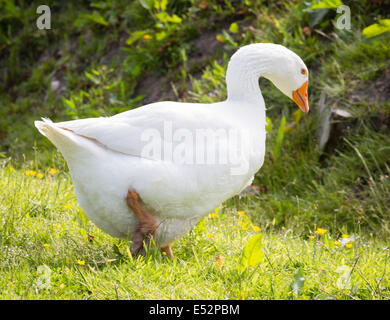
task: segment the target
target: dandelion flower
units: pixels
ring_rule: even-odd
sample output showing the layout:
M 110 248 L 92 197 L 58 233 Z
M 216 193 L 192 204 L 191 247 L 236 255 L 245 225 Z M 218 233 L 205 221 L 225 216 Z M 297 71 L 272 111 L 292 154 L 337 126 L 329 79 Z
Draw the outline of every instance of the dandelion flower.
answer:
M 239 211 L 238 210 L 237 215 L 241 216 L 245 215 L 245 212 L 243 211 Z
M 212 238 L 214 237 L 214 235 L 209 233 L 208 232 L 207 237 Z
M 49 248 L 50 246 L 50 244 L 45 244 L 43 245 L 45 248 Z
M 309 236 L 310 241 L 311 240 L 314 240 L 315 238 L 315 236 Z
M 31 172 L 30 170 L 30 175 L 33 176 L 34 176 L 38 173 L 36 171 L 32 170 Z
M 69 210 L 71 207 L 72 206 L 68 204 L 63 207 L 65 210 Z
M 242 229 L 243 231 L 247 231 L 249 229 L 246 227 L 242 227 Z
M 80 260 L 78 258 L 76 262 L 78 262 L 76 263 L 83 266 L 84 264 L 85 266 L 85 261 L 84 260 Z
M 25 173 L 26 176 L 29 176 L 30 174 L 30 170 L 26 170 Z
M 337 241 L 335 241 L 335 244 L 340 247 L 341 246 L 341 242 Z
M 148 34 L 146 34 L 142 37 L 146 40 L 151 40 L 152 38 L 152 36 Z
M 342 238 L 346 239 L 350 237 L 349 236 L 348 234 L 344 234 L 343 233 Z
M 327 230 L 322 228 L 318 228 L 315 232 L 317 234 L 323 235 L 324 234 L 328 231 Z
M 225 40 L 223 36 L 219 35 L 216 36 L 217 41 L 221 42 L 225 42 Z
M 210 213 L 209 216 L 210 219 L 212 219 L 216 217 L 216 214 L 214 213 Z
M 43 174 L 39 172 L 36 176 L 38 179 L 42 179 L 43 178 Z
M 10 172 L 14 172 L 12 171 L 16 170 L 12 167 L 10 167 L 9 170 Z
M 260 230 L 261 229 L 257 226 L 253 226 L 253 228 L 255 232 L 259 232 Z
M 353 247 L 353 244 L 351 243 L 346 243 L 345 245 L 346 249 L 347 247 L 348 249 Z
M 58 172 L 57 171 L 55 168 L 50 168 L 49 170 L 49 174 L 54 175 Z

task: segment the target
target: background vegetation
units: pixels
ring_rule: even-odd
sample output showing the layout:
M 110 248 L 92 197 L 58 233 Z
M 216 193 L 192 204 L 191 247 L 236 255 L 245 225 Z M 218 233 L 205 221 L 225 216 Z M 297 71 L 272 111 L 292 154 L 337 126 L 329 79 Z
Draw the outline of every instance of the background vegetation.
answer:
M 188 298 L 283 299 L 287 298 L 386 299 L 390 298 L 390 285 L 387 266 L 390 230 L 390 53 L 389 0 L 351 1 L 179 0 L 138 0 L 44 1 L 51 8 L 51 30 L 39 30 L 36 25 L 38 1 L 0 0 L 0 200 L 0 290 L 2 298 Z M 192 233 L 175 244 L 174 250 L 179 258 L 169 262 L 153 250 L 145 256 L 134 259 L 128 255 L 128 243 L 107 236 L 91 224 L 77 205 L 65 162 L 50 143 L 39 134 L 32 123 L 43 115 L 56 121 L 113 114 L 159 100 L 214 102 L 226 99 L 224 76 L 229 57 L 240 46 L 255 42 L 272 42 L 285 45 L 302 57 L 310 71 L 309 93 L 311 112 L 306 117 L 281 93 L 265 80 L 259 80 L 267 107 L 268 127 L 267 152 L 265 164 L 256 177 L 253 188 L 224 204 L 200 223 Z M 340 15 L 336 10 L 342 4 L 349 6 L 351 13 L 351 30 L 336 28 L 336 22 Z

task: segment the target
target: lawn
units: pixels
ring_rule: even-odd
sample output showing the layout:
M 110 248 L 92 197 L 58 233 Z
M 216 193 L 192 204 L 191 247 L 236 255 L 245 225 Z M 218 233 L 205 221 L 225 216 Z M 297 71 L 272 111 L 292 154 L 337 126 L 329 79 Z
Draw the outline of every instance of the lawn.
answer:
M 387 242 L 359 232 L 353 234 L 331 233 L 327 229 L 312 225 L 305 234 L 288 227 L 276 228 L 274 224 L 255 223 L 254 219 L 268 209 L 258 209 L 259 198 L 249 195 L 222 205 L 200 222 L 194 230 L 173 246 L 175 257 L 172 261 L 153 248 L 144 256 L 132 257 L 129 250 L 129 242 L 112 238 L 98 229 L 86 218 L 77 203 L 73 193 L 71 180 L 67 173 L 51 169 L 39 172 L 32 170 L 16 170 L 8 165 L 1 172 L 2 225 L 0 259 L 0 286 L 3 299 L 390 299 L 388 263 L 389 250 Z
M 52 29 L 36 30 L 37 2 L 0 1 L 0 299 L 350 299 L 355 300 L 390 299 L 389 253 L 390 236 L 390 54 L 389 1 L 308 1 L 186 0 L 88 1 L 47 2 L 52 12 Z M 43 116 L 58 121 L 89 117 L 108 116 L 152 102 L 166 100 L 208 103 L 224 100 L 226 96 L 225 73 L 230 56 L 238 47 L 255 42 L 271 42 L 283 44 L 302 57 L 309 69 L 309 97 L 311 112 L 305 116 L 265 78 L 259 81 L 267 108 L 267 139 L 265 163 L 253 181 L 254 187 L 223 203 L 206 217 L 188 234 L 173 245 L 174 259 L 170 259 L 152 247 L 144 256 L 130 256 L 131 242 L 116 239 L 99 230 L 84 214 L 75 197 L 72 183 L 65 160 L 46 139 L 40 136 L 32 122 Z M 337 6 L 347 5 L 351 12 L 351 29 L 337 28 Z

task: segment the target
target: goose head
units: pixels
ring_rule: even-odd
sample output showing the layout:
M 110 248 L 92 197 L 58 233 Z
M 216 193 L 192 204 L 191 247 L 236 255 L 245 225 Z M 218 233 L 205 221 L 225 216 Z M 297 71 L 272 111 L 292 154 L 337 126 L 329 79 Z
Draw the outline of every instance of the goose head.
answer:
M 228 92 L 228 98 L 255 98 L 261 93 L 258 84 L 258 78 L 262 76 L 268 79 L 283 93 L 295 102 L 302 111 L 306 113 L 309 111 L 308 94 L 308 69 L 300 57 L 292 51 L 281 45 L 269 43 L 260 43 L 243 46 L 232 57 L 229 63 L 226 77 Z

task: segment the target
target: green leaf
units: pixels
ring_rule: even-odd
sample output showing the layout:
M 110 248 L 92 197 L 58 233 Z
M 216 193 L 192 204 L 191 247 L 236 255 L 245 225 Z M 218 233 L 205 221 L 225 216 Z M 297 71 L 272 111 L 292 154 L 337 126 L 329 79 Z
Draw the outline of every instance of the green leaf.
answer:
M 236 33 L 239 31 L 239 28 L 237 23 L 235 22 L 231 24 L 229 30 L 230 32 L 235 34 Z
M 64 103 L 71 109 L 74 110 L 76 109 L 76 106 L 73 100 L 71 99 L 69 99 L 63 98 Z
M 93 14 L 87 16 L 89 20 L 101 25 L 108 26 L 109 24 L 98 11 L 93 11 Z
M 167 13 L 165 12 L 160 12 L 155 15 L 157 19 L 158 19 L 162 22 L 164 23 L 168 21 L 168 17 L 169 17 Z
M 167 37 L 167 33 L 165 31 L 161 31 L 161 32 L 155 34 L 157 42 L 158 41 L 160 41 Z
M 371 38 L 377 36 L 386 32 L 390 32 L 390 19 L 383 19 L 378 21 L 380 22 L 376 24 L 373 24 L 363 29 L 362 34 L 367 38 Z
M 290 289 L 297 297 L 299 296 L 304 285 L 305 279 L 303 276 L 303 275 L 300 268 L 299 267 L 295 275 L 294 276 L 293 280 L 290 285 Z
M 315 2 L 314 0 L 310 8 L 311 10 L 326 9 L 335 9 L 344 4 L 339 0 L 326 0 L 320 1 L 316 0 Z
M 95 77 L 91 74 L 87 72 L 85 72 L 85 76 L 95 84 L 96 84 L 96 85 L 100 83 L 100 80 L 99 79 Z
M 273 152 L 273 156 L 275 159 L 279 156 L 281 149 L 282 142 L 284 138 L 284 131 L 286 124 L 286 117 L 283 115 L 278 131 L 278 133 L 275 146 Z
M 250 267 L 255 267 L 263 260 L 262 243 L 262 234 L 258 233 L 250 239 L 243 249 L 242 255 L 240 263 L 240 269 L 243 270 Z
M 168 0 L 161 0 L 160 3 L 160 7 L 162 11 L 166 11 L 167 6 L 168 2 Z
M 150 10 L 151 10 L 154 5 L 154 0 L 138 0 L 139 2 L 145 9 Z
M 271 133 L 272 129 L 272 120 L 268 117 L 266 117 L 266 124 L 265 128 L 267 133 Z
M 118 256 L 122 257 L 123 255 L 120 250 L 118 246 L 115 244 L 113 244 L 112 249 L 114 253 Z
M 175 14 L 171 16 L 168 16 L 167 20 L 170 22 L 175 23 L 181 23 L 182 21 L 182 19 L 178 16 Z
M 135 32 L 126 40 L 126 44 L 129 45 L 130 45 L 137 41 L 145 34 L 147 33 L 144 31 L 137 31 Z

